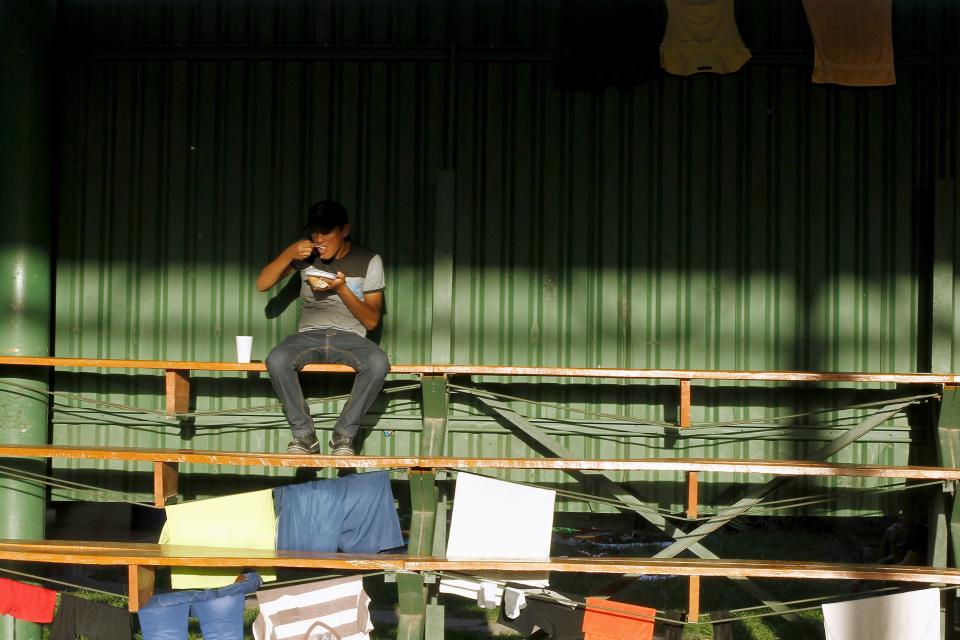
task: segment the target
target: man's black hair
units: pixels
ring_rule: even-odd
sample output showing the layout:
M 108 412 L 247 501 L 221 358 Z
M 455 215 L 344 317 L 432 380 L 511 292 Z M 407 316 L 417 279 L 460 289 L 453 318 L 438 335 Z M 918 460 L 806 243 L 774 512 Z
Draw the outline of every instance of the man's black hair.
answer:
M 340 203 L 330 200 L 324 200 L 312 204 L 308 209 L 305 230 L 315 232 L 326 234 L 338 227 L 348 224 L 348 216 L 347 211 Z

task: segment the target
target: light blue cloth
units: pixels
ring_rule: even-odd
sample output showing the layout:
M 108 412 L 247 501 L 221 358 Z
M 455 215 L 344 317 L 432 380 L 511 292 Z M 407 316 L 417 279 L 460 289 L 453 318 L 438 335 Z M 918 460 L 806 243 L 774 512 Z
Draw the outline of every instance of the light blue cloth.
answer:
M 274 502 L 278 517 L 277 550 L 289 550 L 325 552 L 374 553 L 403 546 L 403 539 L 387 472 L 354 473 L 343 478 L 321 480 L 274 489 Z
M 191 614 L 198 618 L 204 640 L 243 640 L 243 616 L 245 595 L 256 592 L 261 584 L 261 577 L 255 573 L 246 573 L 243 580 L 224 587 L 213 589 L 176 591 L 152 596 L 138 613 L 144 640 L 186 640 L 188 636 L 188 618 Z

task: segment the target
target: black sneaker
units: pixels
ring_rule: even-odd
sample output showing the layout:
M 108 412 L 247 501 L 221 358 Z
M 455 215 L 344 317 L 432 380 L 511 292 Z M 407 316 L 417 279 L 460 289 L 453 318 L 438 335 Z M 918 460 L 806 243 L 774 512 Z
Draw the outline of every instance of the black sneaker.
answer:
M 320 444 L 315 434 L 311 433 L 307 438 L 295 438 L 288 444 L 287 453 L 296 454 L 315 454 L 320 452 Z
M 330 455 L 337 456 L 353 456 L 355 453 L 351 437 L 335 432 L 334 432 L 329 443 L 331 450 Z

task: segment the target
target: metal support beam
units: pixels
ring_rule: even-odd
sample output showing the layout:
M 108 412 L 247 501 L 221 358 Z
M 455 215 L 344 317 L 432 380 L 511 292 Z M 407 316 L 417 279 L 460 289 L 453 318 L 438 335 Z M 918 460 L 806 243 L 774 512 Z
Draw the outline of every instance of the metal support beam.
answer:
M 619 500 L 622 504 L 622 509 L 634 511 L 654 526 L 666 534 L 676 539 L 686 534 L 657 513 L 646 508 L 642 501 L 610 478 L 604 471 L 567 471 L 568 475 L 576 479 L 587 487 Z M 509 427 L 524 434 L 534 448 L 547 457 L 574 458 L 574 454 L 516 412 L 508 405 L 497 400 L 476 395 L 476 399 Z M 730 578 L 765 604 L 791 622 L 799 622 L 801 618 L 791 612 L 763 588 L 745 578 Z M 710 559 L 720 558 L 700 543 L 690 545 L 689 550 L 700 558 Z M 632 583 L 636 576 L 626 576 L 605 589 L 606 594 L 611 595 Z
M 953 385 L 946 385 L 943 390 L 939 413 L 936 424 L 937 459 L 940 467 L 960 468 L 960 387 Z M 936 528 L 932 550 L 933 566 L 957 566 L 960 554 L 960 500 L 957 495 L 958 483 L 951 483 L 942 498 L 942 518 L 944 526 Z M 945 638 L 955 638 L 952 622 L 953 609 L 957 606 L 955 593 L 948 591 L 944 598 L 944 611 L 950 624 L 943 625 Z
M 408 475 L 411 499 L 411 520 L 408 552 L 412 555 L 430 555 L 435 552 L 437 543 L 438 508 L 439 496 L 436 481 L 437 472 L 415 469 L 411 469 Z M 422 390 L 423 428 L 420 447 L 422 456 L 442 456 L 445 446 L 448 418 L 448 395 L 445 375 L 423 375 L 421 380 Z M 423 640 L 428 620 L 428 608 L 429 596 L 436 587 L 425 585 L 421 574 L 399 574 L 397 578 L 400 616 L 397 636 L 398 640 Z M 429 617 L 431 632 L 436 630 L 436 621 L 443 619 L 442 606 L 432 602 Z
M 434 472 L 411 469 L 408 475 L 411 495 L 411 507 L 412 511 L 408 552 L 412 555 L 428 555 L 432 550 L 437 500 Z M 400 616 L 399 620 L 397 638 L 403 640 L 420 640 L 424 638 L 426 611 L 428 600 L 427 588 L 421 574 L 398 574 L 397 579 Z
M 48 356 L 51 343 L 51 271 L 53 200 L 53 159 L 50 151 L 55 145 L 51 131 L 54 54 L 56 4 L 55 0 L 16 0 L 0 3 L 0 77 L 3 83 L 0 99 L 0 206 L 3 220 L 3 234 L 0 238 L 0 308 L 4 309 L 0 330 L 0 356 Z M 45 488 L 38 484 L 12 479 L 0 479 L 0 535 L 4 538 L 44 539 Z M 48 399 L 45 394 L 16 391 L 0 385 L 0 442 L 14 444 L 39 444 L 48 442 Z M 35 640 L 41 636 L 39 625 L 0 615 L 0 639 Z M 29 371 L 6 369 L 0 371 L 0 383 L 4 380 L 47 390 L 50 375 L 46 370 Z M 13 463 L 26 471 L 45 474 L 47 464 L 41 460 L 24 460 Z
M 665 558 L 674 557 L 683 551 L 698 543 L 705 537 L 723 526 L 735 518 L 745 513 L 762 501 L 765 497 L 791 480 L 791 478 L 779 477 L 758 488 L 748 492 L 747 496 L 687 534 L 680 537 L 673 543 L 653 556 Z M 819 461 L 827 459 L 901 411 L 914 402 L 910 400 L 893 404 L 871 416 L 857 426 L 850 429 L 845 434 L 829 443 L 805 459 L 812 461 Z

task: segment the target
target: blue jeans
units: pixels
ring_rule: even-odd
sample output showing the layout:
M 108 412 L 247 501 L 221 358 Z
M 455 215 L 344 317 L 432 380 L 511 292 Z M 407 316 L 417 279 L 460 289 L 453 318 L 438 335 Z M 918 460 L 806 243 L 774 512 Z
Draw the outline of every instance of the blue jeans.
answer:
M 186 640 L 188 636 L 188 618 L 191 613 L 198 618 L 204 640 L 243 640 L 244 602 L 246 594 L 256 592 L 262 583 L 257 573 L 246 573 L 243 581 L 216 589 L 177 591 L 152 596 L 138 613 L 144 640 Z
M 334 329 L 316 329 L 290 335 L 274 348 L 266 358 L 266 366 L 270 374 L 272 385 L 283 406 L 284 414 L 290 425 L 294 438 L 301 439 L 309 438 L 315 431 L 313 421 L 306 403 L 299 379 L 299 370 L 307 364 L 316 363 L 346 364 L 357 372 L 350 396 L 333 428 L 337 432 L 353 438 L 358 430 L 360 420 L 374 402 L 390 369 L 390 363 L 384 351 L 371 340 L 350 332 Z

